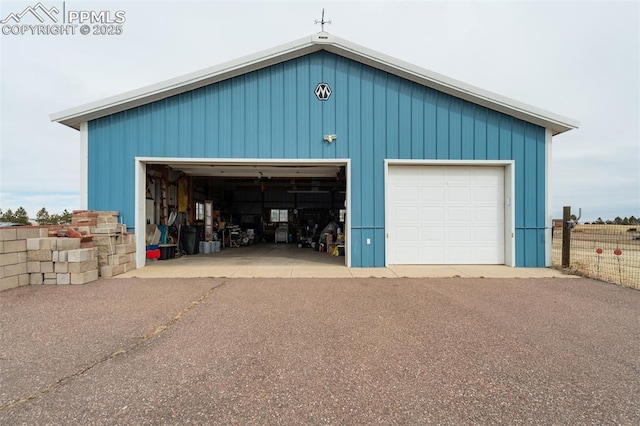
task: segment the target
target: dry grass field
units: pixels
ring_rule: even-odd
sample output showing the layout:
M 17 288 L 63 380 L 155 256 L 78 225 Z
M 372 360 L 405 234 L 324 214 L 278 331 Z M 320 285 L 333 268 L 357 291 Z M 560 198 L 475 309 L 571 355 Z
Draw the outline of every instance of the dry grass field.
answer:
M 578 225 L 572 229 L 571 241 L 570 269 L 573 273 L 621 285 L 640 289 L 640 232 L 629 230 L 634 229 L 640 230 L 640 226 L 630 225 Z M 562 229 L 555 228 L 553 238 L 553 266 L 561 267 L 562 239 Z

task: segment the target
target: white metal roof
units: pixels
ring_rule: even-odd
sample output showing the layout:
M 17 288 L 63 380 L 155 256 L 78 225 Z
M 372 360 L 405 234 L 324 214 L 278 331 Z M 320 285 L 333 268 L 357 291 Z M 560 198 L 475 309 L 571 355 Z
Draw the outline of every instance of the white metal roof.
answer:
M 551 130 L 554 135 L 579 127 L 579 122 L 476 87 L 355 44 L 324 32 L 320 32 L 311 36 L 219 65 L 211 67 L 155 84 L 66 110 L 51 114 L 50 119 L 78 130 L 81 123 L 116 113 L 221 81 L 322 50 L 362 63 L 437 90 Z

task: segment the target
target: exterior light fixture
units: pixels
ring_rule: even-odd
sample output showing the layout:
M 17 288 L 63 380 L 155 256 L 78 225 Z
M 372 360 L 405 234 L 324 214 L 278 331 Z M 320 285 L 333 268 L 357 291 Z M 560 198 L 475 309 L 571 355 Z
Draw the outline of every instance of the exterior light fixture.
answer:
M 333 141 L 337 139 L 337 135 L 335 134 L 331 134 L 327 135 L 324 135 L 323 139 L 327 142 L 329 143 L 333 143 Z

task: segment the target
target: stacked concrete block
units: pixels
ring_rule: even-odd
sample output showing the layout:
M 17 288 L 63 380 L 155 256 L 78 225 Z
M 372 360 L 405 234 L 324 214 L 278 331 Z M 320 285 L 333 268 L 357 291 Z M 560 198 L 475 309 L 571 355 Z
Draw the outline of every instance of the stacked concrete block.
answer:
M 74 227 L 87 227 L 94 228 L 99 225 L 112 224 L 118 224 L 119 211 L 100 211 L 78 210 L 73 210 L 71 225 Z
M 134 235 L 123 232 L 111 234 L 94 235 L 94 241 L 98 249 L 98 256 L 100 267 L 100 275 L 103 277 L 112 277 L 136 269 L 136 246 L 134 242 Z
M 34 285 L 41 284 L 56 284 L 60 285 L 71 284 L 83 284 L 97 280 L 99 273 L 98 269 L 97 248 L 81 248 L 81 239 L 73 238 L 28 238 L 26 242 L 26 256 L 27 262 L 25 266 L 29 276 L 29 283 Z
M 98 215 L 96 211 L 78 210 L 74 210 L 72 214 L 72 218 L 71 225 L 74 227 L 95 227 L 97 224 L 97 219 Z
M 72 222 L 81 231 L 87 231 L 92 237 L 92 242 L 97 249 L 97 259 L 101 277 L 112 277 L 136 269 L 136 262 L 135 255 L 136 249 L 134 235 L 126 232 L 126 225 L 119 223 L 119 211 L 74 211 Z
M 30 284 L 30 276 L 28 270 L 27 239 L 37 237 L 48 235 L 48 229 L 39 227 L 11 227 L 0 229 L 0 291 L 21 286 Z

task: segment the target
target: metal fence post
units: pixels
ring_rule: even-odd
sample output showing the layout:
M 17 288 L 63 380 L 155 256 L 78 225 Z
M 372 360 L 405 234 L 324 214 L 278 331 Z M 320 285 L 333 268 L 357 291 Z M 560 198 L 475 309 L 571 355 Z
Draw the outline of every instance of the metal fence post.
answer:
M 571 220 L 571 208 L 572 207 L 568 206 L 563 207 L 562 238 L 562 267 L 567 269 L 570 265 L 570 259 L 571 229 L 569 225 L 569 221 Z

